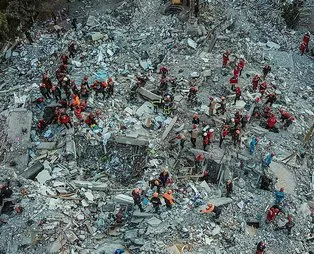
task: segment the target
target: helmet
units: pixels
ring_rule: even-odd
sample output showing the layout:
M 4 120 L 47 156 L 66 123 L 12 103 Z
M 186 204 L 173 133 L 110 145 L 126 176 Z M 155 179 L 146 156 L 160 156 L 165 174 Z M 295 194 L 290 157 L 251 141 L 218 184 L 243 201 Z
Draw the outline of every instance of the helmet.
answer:
M 173 193 L 172 190 L 167 190 L 169 191 L 166 193 L 171 194 Z
M 203 136 L 207 136 L 207 135 L 206 131 L 203 135 Z
M 259 103 L 261 100 L 258 96 L 255 100 L 255 102 Z
M 293 123 L 295 120 L 295 118 L 294 117 L 290 117 L 290 119 Z
M 193 116 L 193 118 L 199 119 L 198 118 L 198 114 L 195 113 Z
M 212 207 L 214 205 L 212 203 L 208 203 L 207 205 L 208 207 Z
M 223 96 L 222 95 L 221 100 L 225 100 L 225 97 Z
M 74 94 L 72 94 L 72 98 L 75 98 L 77 96 Z
M 283 113 L 284 111 L 283 107 L 282 109 L 281 107 L 279 110 L 280 113 Z
M 88 77 L 86 76 L 84 76 L 83 80 L 88 80 Z
M 251 118 L 250 117 L 248 114 L 244 117 L 247 119 Z
M 108 82 L 112 81 L 114 80 L 110 77 L 108 80 Z
M 137 188 L 133 190 L 135 191 L 134 192 L 137 194 L 141 191 Z
M 210 133 L 214 132 L 214 129 L 210 129 L 209 132 L 212 132 Z
M 91 114 L 90 112 L 89 117 L 94 117 L 95 116 L 92 112 Z
M 159 195 L 156 191 L 153 195 L 153 197 L 158 197 Z
M 63 81 L 67 81 L 68 79 L 69 78 L 65 77 L 64 76 Z
M 48 75 L 46 73 L 43 75 L 43 79 L 49 78 L 48 77 Z
M 280 192 L 284 192 L 284 188 L 280 188 Z
M 52 89 L 51 87 L 52 91 L 54 91 L 56 90 L 56 86 L 54 85 L 52 85 Z
M 236 130 L 236 134 L 240 134 L 240 130 Z
M 209 97 L 209 100 L 213 100 L 214 98 L 213 97 Z
M 71 83 L 75 83 L 75 80 L 71 80 Z
M 257 142 L 261 140 L 259 139 L 261 138 L 257 137 L 255 138 Z
M 275 153 L 273 152 L 272 151 L 271 156 L 275 156 Z
M 230 54 L 231 52 L 232 51 L 228 50 L 227 49 L 226 54 Z
M 156 179 L 155 181 L 154 179 L 154 184 L 156 185 L 160 185 L 160 182 Z

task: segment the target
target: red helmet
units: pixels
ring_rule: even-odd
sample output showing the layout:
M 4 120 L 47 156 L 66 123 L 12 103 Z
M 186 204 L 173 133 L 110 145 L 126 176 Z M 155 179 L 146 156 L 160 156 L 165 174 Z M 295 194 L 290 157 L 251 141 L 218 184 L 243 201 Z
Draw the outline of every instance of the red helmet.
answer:
M 236 130 L 236 134 L 240 134 L 240 130 Z
M 209 97 L 209 100 L 213 100 L 214 98 L 213 97 Z
M 280 192 L 284 192 L 284 188 L 280 188 Z
M 272 151 L 271 156 L 275 156 L 275 153 L 273 152 Z
M 230 50 L 227 50 L 226 53 L 227 54 L 229 55 L 231 52 Z
M 221 100 L 225 100 L 225 97 L 223 96 L 222 95 Z
M 92 112 L 91 114 L 90 112 L 89 117 L 94 117 L 95 116 Z
M 114 80 L 110 77 L 108 80 L 108 82 L 110 82 Z
M 72 94 L 72 98 L 76 98 L 76 95 L 74 94 Z
M 261 100 L 258 96 L 255 100 L 255 102 L 259 103 Z
M 199 118 L 198 114 L 195 113 L 193 116 L 193 118 L 199 119 L 197 118 Z
M 43 76 L 43 79 L 47 79 L 48 77 L 47 73 L 46 75 L 45 73 Z
M 158 197 L 159 195 L 156 191 L 153 195 L 153 197 Z

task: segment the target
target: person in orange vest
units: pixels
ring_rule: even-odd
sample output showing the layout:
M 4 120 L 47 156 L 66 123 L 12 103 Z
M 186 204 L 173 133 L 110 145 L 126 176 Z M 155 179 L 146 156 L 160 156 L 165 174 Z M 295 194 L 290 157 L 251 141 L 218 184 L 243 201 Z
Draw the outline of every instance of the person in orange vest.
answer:
M 241 89 L 238 85 L 238 87 L 236 87 L 235 92 L 235 96 L 236 94 L 233 105 L 236 105 L 237 100 L 239 100 L 241 96 L 242 92 L 241 94 Z
M 303 55 L 307 47 L 307 45 L 303 42 L 302 42 L 299 48 L 299 49 L 301 53 L 301 57 Z
M 222 67 L 226 67 L 229 60 L 230 51 L 228 49 L 223 55 L 223 62 Z
M 78 96 L 74 94 L 72 94 L 72 102 L 71 107 L 73 111 L 73 108 L 80 107 L 80 101 Z
M 172 190 L 167 190 L 169 191 L 164 194 L 163 195 L 164 200 L 167 208 L 171 209 L 173 205 L 175 202 L 174 198 L 173 200 L 173 195 L 171 194 L 173 194 Z
M 215 204 L 209 203 L 208 203 L 206 208 L 202 210 L 199 211 L 206 214 L 209 213 L 215 213 L 215 219 L 218 219 L 221 213 L 221 208 L 214 205 Z
M 260 77 L 257 73 L 253 78 L 251 83 L 252 85 L 253 91 L 256 91 L 258 87 L 260 79 Z

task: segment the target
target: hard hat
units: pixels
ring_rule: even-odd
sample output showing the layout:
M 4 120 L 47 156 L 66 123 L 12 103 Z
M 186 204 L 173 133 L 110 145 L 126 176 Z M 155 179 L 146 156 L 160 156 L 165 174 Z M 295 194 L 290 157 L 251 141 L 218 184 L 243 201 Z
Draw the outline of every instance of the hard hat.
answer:
M 159 195 L 156 191 L 153 195 L 153 197 L 158 197 Z
M 225 97 L 223 96 L 222 95 L 221 100 L 225 100 Z
M 214 129 L 210 129 L 209 132 L 212 132 L 210 133 L 214 132 Z
M 255 141 L 260 141 L 260 138 L 258 137 L 254 138 L 257 140 Z
M 275 153 L 273 152 L 272 151 L 271 156 L 275 156 Z
M 90 112 L 89 117 L 94 117 L 94 115 L 95 114 L 91 113 Z
M 48 78 L 47 74 L 44 74 L 43 77 L 44 79 Z
M 209 100 L 213 100 L 214 98 L 213 97 L 209 97 Z
M 88 80 L 88 77 L 86 76 L 85 75 L 83 79 L 85 80 Z
M 284 112 L 284 110 L 285 109 L 281 108 L 279 110 L 280 113 Z
M 284 192 L 284 188 L 282 188 L 284 187 L 280 188 L 280 192 Z
M 293 123 L 295 120 L 295 118 L 294 117 L 290 117 L 290 119 Z
M 207 136 L 207 133 L 204 133 L 203 136 Z
M 240 134 L 240 130 L 236 130 L 236 134 Z
M 227 49 L 226 54 L 230 54 L 231 52 L 232 51 L 228 50 Z
M 208 207 L 212 207 L 214 205 L 212 203 L 208 203 L 207 205 Z
M 75 98 L 77 96 L 74 94 L 72 94 L 72 98 Z
M 108 82 L 112 81 L 114 80 L 110 77 L 108 80 Z
M 258 97 L 255 99 L 255 102 L 259 103 L 261 99 Z
M 198 118 L 198 114 L 196 112 L 193 116 L 193 118 L 197 118 L 196 119 Z
M 244 117 L 247 119 L 251 118 L 250 117 L 248 114 Z
M 68 79 L 69 78 L 65 77 L 64 76 L 63 81 L 67 81 Z
M 171 194 L 173 193 L 172 190 L 167 190 L 169 191 L 166 193 Z
M 156 179 L 154 182 L 155 185 L 160 185 L 160 182 Z
M 134 188 L 134 192 L 138 194 L 140 191 L 137 187 L 135 190 Z

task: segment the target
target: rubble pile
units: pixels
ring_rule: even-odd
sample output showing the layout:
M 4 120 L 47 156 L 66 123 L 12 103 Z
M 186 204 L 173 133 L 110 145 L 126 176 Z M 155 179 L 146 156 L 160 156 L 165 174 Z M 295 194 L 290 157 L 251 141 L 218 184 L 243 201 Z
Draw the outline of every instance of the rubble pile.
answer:
M 298 48 L 304 31 L 287 30 L 280 15 L 280 4 L 266 1 L 201 1 L 198 18 L 186 5 L 178 14 L 166 15 L 164 1 L 83 1 L 68 2 L 69 16 L 35 23 L 29 32 L 32 39 L 21 37 L 0 52 L 3 60 L 0 65 L 1 127 L 0 137 L 1 143 L 1 214 L 0 253 L 117 253 L 118 248 L 130 253 L 254 253 L 258 242 L 266 241 L 266 253 L 309 253 L 313 250 L 313 153 L 313 58 L 310 54 L 300 55 Z M 77 112 L 71 92 L 69 97 L 62 88 L 61 100 L 50 98 L 39 99 L 43 96 L 40 87 L 44 73 L 60 87 L 68 79 L 81 91 L 87 76 L 89 93 L 84 110 Z M 266 119 L 254 111 L 267 105 L 265 97 L 274 93 L 278 96 L 270 111 L 278 117 L 275 129 L 268 130 Z M 248 122 L 235 142 L 233 133 L 221 140 L 223 126 L 233 124 L 239 112 Z M 158 189 L 154 184 L 163 170 L 171 172 L 160 192 L 161 205 L 158 212 L 150 199 Z M 57 80 L 61 55 L 69 55 L 69 46 L 73 41 L 78 48 L 68 61 L 66 79 Z M 229 82 L 241 58 L 246 63 L 236 82 L 242 93 L 238 100 Z M 264 97 L 252 88 L 252 79 L 257 74 L 269 84 Z M 113 94 L 95 92 L 93 81 L 108 85 L 110 79 L 114 82 Z M 70 127 L 54 117 L 60 108 L 65 108 L 71 120 Z M 278 118 L 284 109 L 296 119 L 288 127 Z M 268 223 L 268 213 L 275 204 L 281 209 L 275 220 Z M 288 215 L 292 215 L 294 224 L 290 235 L 285 227 Z M 133 200 L 132 191 L 137 189 L 142 190 L 140 205 Z M 161 86 L 162 66 L 166 66 L 167 89 Z M 230 49 L 226 66 L 222 68 L 222 55 Z M 170 209 L 164 194 L 173 195 L 174 202 Z M 219 105 L 226 100 L 226 111 L 219 115 Z M 196 128 L 199 132 L 194 145 L 190 136 Z M 263 77 L 263 67 L 270 65 L 272 71 Z M 190 89 L 197 86 L 197 95 L 194 102 Z M 49 123 L 42 129 L 38 124 L 42 118 Z M 278 202 L 278 196 L 284 187 L 284 198 Z M 228 179 L 234 184 L 232 190 L 227 190 Z M 209 134 L 213 135 L 207 145 L 203 142 Z M 211 115 L 210 100 L 216 104 Z M 256 138 L 257 145 L 252 148 L 251 141 Z M 87 123 L 89 117 L 94 119 L 95 123 Z M 262 187 L 268 181 L 267 189 Z

